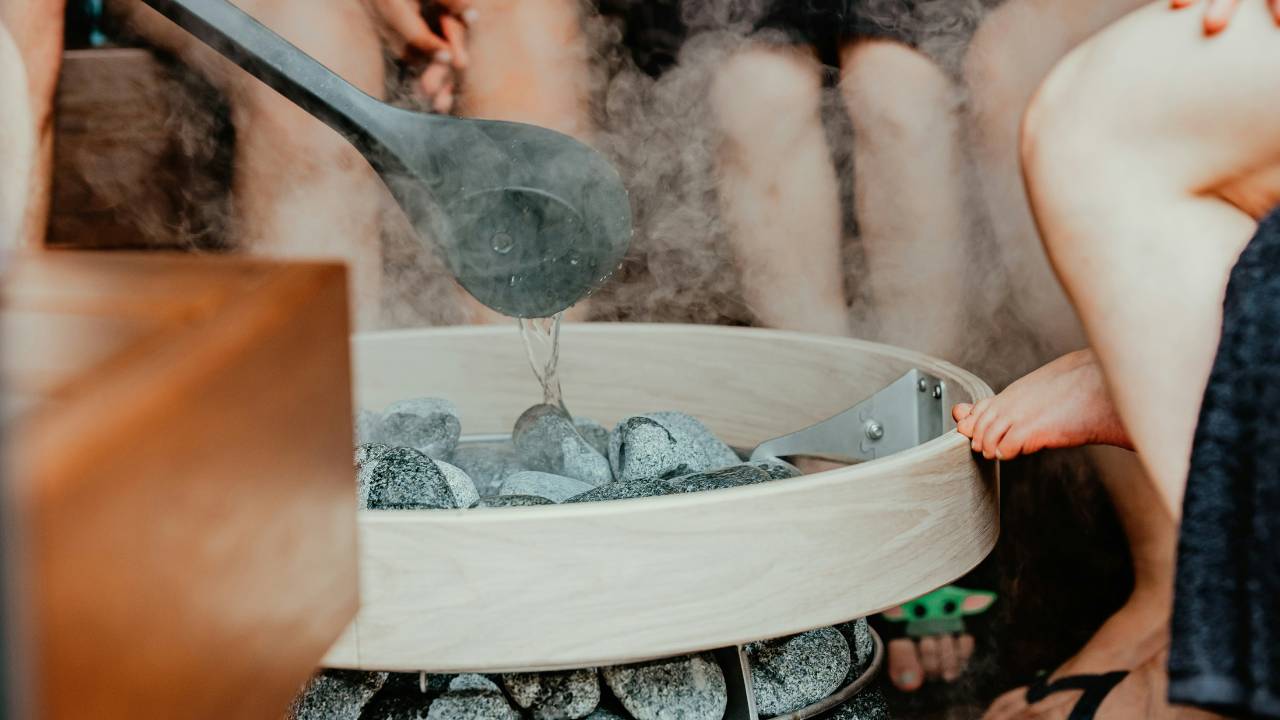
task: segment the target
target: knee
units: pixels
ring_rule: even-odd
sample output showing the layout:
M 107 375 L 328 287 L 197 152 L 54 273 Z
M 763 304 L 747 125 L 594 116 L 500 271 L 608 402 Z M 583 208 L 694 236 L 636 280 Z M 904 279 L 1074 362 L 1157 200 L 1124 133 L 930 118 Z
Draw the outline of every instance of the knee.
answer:
M 856 132 L 872 133 L 878 141 L 928 142 L 946 129 L 940 125 L 953 117 L 957 98 L 953 85 L 941 69 L 924 55 L 906 46 L 891 42 L 876 41 L 858 43 L 842 51 L 840 90 Z
M 969 111 L 979 135 L 1008 148 L 1009 154 L 1015 150 L 1019 122 L 1035 89 L 1066 49 L 1058 37 L 1048 37 L 1039 29 L 1044 21 L 1043 15 L 1029 2 L 1008 3 L 990 14 L 977 29 L 964 57 L 961 71 L 964 83 L 969 93 Z
M 711 87 L 711 103 L 720 127 L 730 141 L 747 145 L 757 145 L 763 143 L 785 145 L 806 129 L 819 128 L 819 109 L 821 94 L 819 67 L 814 59 L 795 50 L 757 48 L 734 55 L 717 74 Z

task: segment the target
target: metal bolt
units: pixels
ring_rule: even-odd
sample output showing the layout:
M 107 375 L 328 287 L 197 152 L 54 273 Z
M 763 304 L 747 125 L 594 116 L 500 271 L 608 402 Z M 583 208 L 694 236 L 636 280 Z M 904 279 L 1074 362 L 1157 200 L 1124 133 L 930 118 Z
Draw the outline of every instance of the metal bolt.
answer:
M 932 397 L 939 400 L 942 396 L 942 385 L 936 385 L 933 389 Z
M 884 435 L 884 429 L 881 424 L 874 420 L 868 420 L 864 427 L 866 436 L 872 440 L 880 440 Z
M 926 392 L 928 389 L 927 384 L 925 379 L 920 379 L 918 382 L 918 388 L 920 392 Z

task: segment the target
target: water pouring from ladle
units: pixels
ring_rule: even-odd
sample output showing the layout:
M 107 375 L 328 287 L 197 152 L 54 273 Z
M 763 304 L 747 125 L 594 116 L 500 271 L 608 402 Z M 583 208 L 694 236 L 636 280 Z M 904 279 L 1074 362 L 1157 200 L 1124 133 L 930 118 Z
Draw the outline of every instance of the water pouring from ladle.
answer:
M 411 221 L 420 238 L 434 246 L 462 286 L 484 304 L 504 314 L 525 318 L 549 317 L 575 304 L 606 280 L 619 265 L 631 239 L 631 217 L 628 197 L 616 170 L 598 153 L 572 138 L 544 128 L 518 123 L 461 119 L 399 109 L 368 96 L 225 0 L 144 0 L 148 4 L 347 138 L 373 166 Z

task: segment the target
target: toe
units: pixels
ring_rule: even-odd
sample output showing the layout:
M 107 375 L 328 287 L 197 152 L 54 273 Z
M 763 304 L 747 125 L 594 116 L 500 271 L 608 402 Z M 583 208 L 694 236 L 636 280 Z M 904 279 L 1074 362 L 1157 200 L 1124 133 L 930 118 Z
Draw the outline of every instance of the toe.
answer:
M 957 654 L 960 665 L 962 671 L 967 668 L 969 662 L 974 652 L 976 643 L 973 636 L 966 633 L 957 637 Z
M 938 638 L 931 636 L 921 638 L 918 642 L 919 654 L 925 677 L 929 679 L 934 679 L 941 676 L 941 661 Z
M 944 681 L 950 683 L 956 681 L 960 675 L 960 666 L 956 644 L 956 637 L 949 635 L 938 637 L 940 668 L 941 676 Z
M 972 413 L 973 409 L 973 405 L 966 403 L 959 403 L 953 407 L 952 412 L 953 419 L 958 423 L 962 421 Z
M 1002 417 L 996 419 L 986 428 L 983 440 L 983 455 L 989 460 L 999 457 L 998 452 L 999 444 L 1010 430 L 1011 425 L 1011 421 Z
M 1001 414 L 994 408 L 983 413 L 974 427 L 973 440 L 972 446 L 975 451 L 984 453 L 988 450 L 987 443 L 987 434 L 989 429 L 1002 420 Z
M 905 692 L 912 692 L 920 688 L 924 680 L 923 671 L 915 642 L 908 638 L 898 638 L 890 641 L 888 649 L 888 661 L 891 680 L 898 689 Z
M 1020 428 L 1014 428 L 1007 431 L 996 447 L 1000 459 L 1005 460 L 1010 460 L 1020 456 L 1023 452 L 1027 438 L 1025 432 Z
M 1019 687 L 1004 693 L 995 700 L 983 715 L 983 720 L 1009 720 L 1026 708 L 1026 687 Z

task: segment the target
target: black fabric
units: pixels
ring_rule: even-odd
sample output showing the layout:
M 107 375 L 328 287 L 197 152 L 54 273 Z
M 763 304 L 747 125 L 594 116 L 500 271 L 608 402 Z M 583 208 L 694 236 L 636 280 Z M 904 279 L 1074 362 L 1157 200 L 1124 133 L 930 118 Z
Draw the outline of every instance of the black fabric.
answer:
M 1263 222 L 1232 270 L 1224 304 L 1223 332 L 1203 401 L 1195 436 L 1181 525 L 1169 668 L 1169 700 L 1235 716 L 1280 718 L 1280 213 L 1274 213 Z
M 782 30 L 792 41 L 814 46 L 823 63 L 833 67 L 839 67 L 839 49 L 845 43 L 860 39 L 886 39 L 913 46 L 918 42 L 918 29 L 921 25 L 917 0 L 775 0 L 758 26 L 761 30 Z
M 1097 710 L 1110 692 L 1128 675 L 1128 671 L 1114 671 L 1102 674 L 1085 674 L 1066 676 L 1049 683 L 1048 675 L 1043 676 L 1027 688 L 1026 697 L 1027 705 L 1033 705 L 1058 692 L 1080 691 L 1081 695 L 1066 720 L 1093 720 Z

